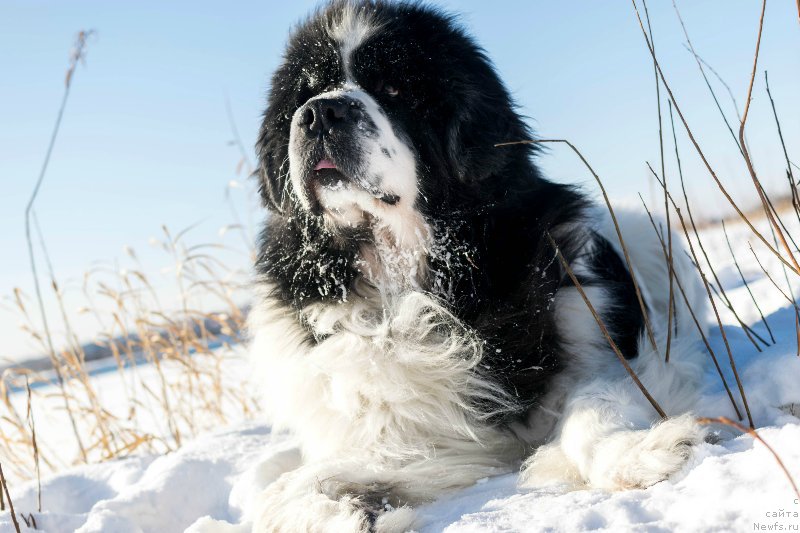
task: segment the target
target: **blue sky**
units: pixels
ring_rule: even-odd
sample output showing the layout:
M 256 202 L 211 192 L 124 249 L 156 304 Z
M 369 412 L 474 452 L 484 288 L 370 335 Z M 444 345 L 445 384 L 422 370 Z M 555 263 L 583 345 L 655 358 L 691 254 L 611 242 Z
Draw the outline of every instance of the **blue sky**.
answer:
M 244 143 L 249 150 L 254 141 L 271 72 L 278 63 L 288 29 L 318 2 L 119 2 L 85 1 L 55 2 L 5 0 L 0 2 L 0 217 L 1 234 L 0 294 L 8 295 L 16 285 L 32 292 L 23 234 L 24 208 L 40 166 L 62 91 L 69 48 L 78 29 L 95 28 L 85 66 L 79 67 L 60 135 L 36 209 L 59 277 L 77 287 L 81 275 L 96 261 L 113 261 L 127 244 L 148 258 L 148 239 L 164 224 L 176 230 L 200 222 L 194 233 L 198 241 L 218 240 L 217 229 L 232 220 L 225 199 L 226 184 L 237 176 L 238 149 L 228 143 L 233 138 L 225 109 L 228 98 Z M 435 3 L 458 13 L 487 50 L 527 116 L 541 137 L 567 138 L 580 148 L 603 178 L 613 198 L 621 201 L 651 194 L 645 161 L 658 162 L 658 135 L 652 66 L 630 3 L 614 2 L 443 0 Z M 789 150 L 800 160 L 800 28 L 793 2 L 769 2 L 759 70 L 748 132 L 755 163 L 765 183 L 780 184 L 783 166 L 763 85 L 763 69 L 769 69 L 771 89 L 779 107 Z M 650 5 L 657 51 L 680 104 L 722 178 L 744 199 L 750 194 L 744 167 L 689 54 L 671 2 L 664 0 Z M 683 0 L 679 5 L 697 50 L 730 85 L 740 105 L 744 105 L 760 8 L 759 2 Z M 714 213 L 723 205 L 681 131 L 679 135 L 688 183 L 705 211 Z M 555 147 L 542 157 L 542 166 L 555 180 L 585 183 L 592 195 L 597 192 L 587 173 L 567 150 Z M 15 318 L 0 310 L 0 357 L 30 350 L 16 331 Z M 717 84 L 721 101 L 735 122 L 728 94 Z M 237 191 L 236 202 L 246 204 L 241 191 Z M 667 174 L 675 175 L 670 161 Z

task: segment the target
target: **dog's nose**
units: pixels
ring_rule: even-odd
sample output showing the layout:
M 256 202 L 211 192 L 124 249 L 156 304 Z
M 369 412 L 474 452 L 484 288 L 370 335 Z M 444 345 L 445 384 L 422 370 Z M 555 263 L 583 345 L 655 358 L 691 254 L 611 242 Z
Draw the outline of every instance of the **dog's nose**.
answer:
M 343 125 L 349 118 L 349 112 L 350 106 L 347 100 L 340 98 L 320 98 L 307 103 L 306 108 L 302 116 L 302 124 L 308 127 L 308 131 L 313 134 L 317 135 L 326 133 L 337 126 Z

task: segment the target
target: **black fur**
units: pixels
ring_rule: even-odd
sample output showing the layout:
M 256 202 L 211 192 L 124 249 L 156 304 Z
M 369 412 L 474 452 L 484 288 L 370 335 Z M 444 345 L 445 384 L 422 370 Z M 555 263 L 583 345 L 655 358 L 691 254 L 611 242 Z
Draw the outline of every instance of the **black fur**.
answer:
M 372 11 L 381 28 L 355 51 L 351 69 L 359 85 L 374 96 L 394 125 L 406 135 L 416 154 L 419 195 L 416 207 L 434 230 L 442 250 L 434 250 L 428 259 L 430 272 L 424 289 L 442 298 L 457 317 L 476 330 L 486 342 L 481 372 L 495 380 L 519 400 L 519 410 L 511 415 L 522 415 L 546 390 L 550 379 L 563 368 L 561 341 L 555 328 L 552 304 L 556 290 L 570 282 L 545 235 L 551 231 L 568 261 L 575 261 L 589 238 L 596 241 L 586 283 L 607 285 L 615 300 L 604 316 L 626 357 L 634 357 L 642 320 L 627 270 L 609 243 L 587 231 L 563 231 L 572 223 L 582 223 L 589 203 L 576 189 L 544 180 L 534 163 L 535 145 L 494 146 L 498 143 L 532 138 L 532 134 L 485 54 L 451 17 L 423 4 L 378 1 L 357 4 Z M 290 38 L 283 65 L 275 73 L 258 145 L 261 167 L 261 191 L 264 203 L 272 213 L 261 237 L 257 271 L 278 288 L 278 297 L 295 310 L 318 301 L 334 305 L 351 296 L 359 273 L 355 265 L 359 247 L 373 238 L 366 229 L 331 231 L 322 224 L 320 215 L 303 210 L 295 200 L 287 176 L 291 115 L 310 98 L 344 82 L 342 57 L 324 29 L 345 4 L 335 1 L 298 26 Z M 398 98 L 388 99 L 380 90 L 386 83 L 402 91 Z

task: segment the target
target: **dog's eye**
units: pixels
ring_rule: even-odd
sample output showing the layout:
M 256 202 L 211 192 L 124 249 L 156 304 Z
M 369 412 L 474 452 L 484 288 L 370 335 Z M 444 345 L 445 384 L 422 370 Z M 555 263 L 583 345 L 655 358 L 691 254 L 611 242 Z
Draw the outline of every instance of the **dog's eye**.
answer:
M 395 86 L 391 84 L 384 82 L 382 79 L 376 86 L 376 92 L 389 96 L 390 98 L 394 98 L 400 95 L 400 90 Z
M 398 89 L 394 86 L 389 84 L 385 84 L 383 88 L 383 92 L 389 96 L 391 97 L 395 97 L 399 95 L 400 93 L 399 89 Z

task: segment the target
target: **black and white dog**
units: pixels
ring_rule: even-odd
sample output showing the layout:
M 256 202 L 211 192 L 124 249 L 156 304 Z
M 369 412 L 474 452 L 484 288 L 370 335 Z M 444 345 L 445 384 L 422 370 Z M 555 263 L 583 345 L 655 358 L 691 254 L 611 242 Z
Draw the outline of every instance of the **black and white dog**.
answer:
M 274 75 L 259 141 L 261 192 L 270 215 L 263 233 L 258 261 L 257 299 L 251 314 L 252 356 L 274 429 L 290 429 L 301 441 L 301 449 L 274 459 L 285 470 L 260 495 L 256 531 L 402 531 L 415 526 L 413 507 L 486 477 L 521 467 L 521 486 L 553 483 L 614 489 L 649 486 L 678 471 L 704 433 L 689 414 L 696 397 L 702 361 L 687 303 L 702 317 L 703 295 L 688 259 L 676 251 L 674 267 L 687 297 L 677 296 L 670 362 L 665 363 L 669 275 L 659 238 L 645 216 L 618 212 L 621 228 L 655 333 L 656 351 L 644 333 L 644 317 L 615 231 L 608 218 L 573 187 L 547 182 L 534 164 L 532 145 L 494 146 L 532 136 L 485 53 L 450 16 L 423 4 L 374 1 L 334 1 L 314 13 L 291 34 L 283 63 Z M 551 235 L 623 354 L 650 392 L 672 418 L 662 421 L 624 370 L 547 237 Z

